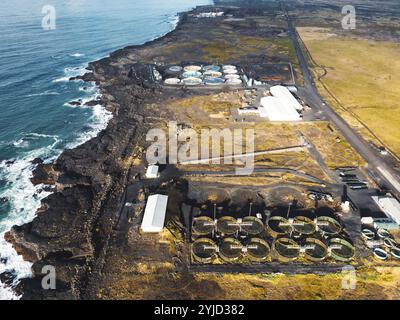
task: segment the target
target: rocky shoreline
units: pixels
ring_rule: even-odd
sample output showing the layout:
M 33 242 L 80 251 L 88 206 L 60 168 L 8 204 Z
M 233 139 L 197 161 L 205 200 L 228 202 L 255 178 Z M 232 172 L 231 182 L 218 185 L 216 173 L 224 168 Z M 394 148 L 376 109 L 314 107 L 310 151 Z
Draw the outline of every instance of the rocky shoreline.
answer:
M 111 238 L 115 236 L 125 190 L 128 185 L 140 180 L 138 173 L 142 168 L 132 169 L 130 162 L 132 158 L 141 159 L 148 129 L 163 117 L 147 107 L 151 103 L 160 103 L 163 99 L 161 94 L 157 89 L 129 76 L 129 67 L 126 62 L 119 63 L 119 59 L 135 52 L 171 40 L 184 21 L 185 14 L 181 14 L 179 22 L 175 30 L 159 38 L 139 46 L 130 46 L 116 51 L 108 57 L 89 64 L 89 72 L 82 76 L 70 79 L 96 83 L 100 90 L 102 105 L 114 114 L 106 129 L 100 132 L 98 136 L 73 149 L 66 149 L 53 164 L 43 164 L 39 159 L 31 181 L 35 184 L 44 184 L 55 192 L 43 200 L 34 220 L 21 226 L 14 226 L 4 237 L 24 259 L 33 263 L 33 277 L 21 281 L 15 290 L 24 299 L 73 299 L 92 298 L 86 289 L 93 270 L 100 270 Z M 42 269 L 46 265 L 53 265 L 57 273 L 57 290 L 46 290 L 41 289 Z M 9 283 L 9 275 L 3 275 L 3 282 Z M 100 100 L 92 103 L 99 104 Z

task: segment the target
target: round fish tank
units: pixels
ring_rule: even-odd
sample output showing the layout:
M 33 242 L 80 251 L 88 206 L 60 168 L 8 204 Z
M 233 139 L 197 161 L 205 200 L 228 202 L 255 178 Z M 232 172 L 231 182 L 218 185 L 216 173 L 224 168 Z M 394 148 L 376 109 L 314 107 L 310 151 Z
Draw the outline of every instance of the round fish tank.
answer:
M 217 232 L 221 234 L 227 235 L 231 235 L 236 233 L 240 230 L 240 226 L 236 219 L 232 217 L 228 216 L 225 216 L 217 220 Z
M 259 219 L 255 217 L 252 216 L 248 216 L 243 218 L 241 223 L 240 224 L 241 230 L 245 232 L 246 234 L 251 235 L 257 235 L 263 232 L 264 230 L 264 226 L 263 222 Z
M 372 240 L 374 239 L 376 235 L 374 231 L 370 229 L 366 228 L 362 229 L 362 233 L 361 231 L 363 237 L 368 240 Z
M 398 247 L 393 247 L 392 249 L 391 247 L 390 253 L 394 259 L 395 258 L 396 260 L 400 260 L 400 248 Z
M 314 223 L 310 218 L 303 216 L 298 216 L 294 218 L 292 226 L 293 226 L 294 230 L 301 234 L 308 235 L 315 233 L 316 229 L 316 227 Z
M 208 70 L 209 71 L 205 71 L 203 75 L 207 77 L 209 77 L 218 78 L 222 76 L 222 73 L 218 71 Z
M 388 259 L 388 253 L 384 250 L 380 248 L 375 248 L 373 251 L 374 256 L 378 259 L 384 261 Z
M 169 79 L 165 79 L 164 83 L 168 85 L 179 85 L 181 82 L 181 80 L 177 78 L 167 78 Z
M 243 247 L 241 243 L 236 239 L 232 238 L 227 238 L 223 239 L 219 246 L 219 255 L 221 259 L 228 262 L 232 262 L 238 260 L 242 255 L 242 251 Z
M 294 261 L 299 257 L 300 251 L 300 246 L 293 240 L 289 238 L 279 238 L 274 241 L 272 247 L 274 253 L 280 261 L 285 262 L 289 262 Z
M 240 79 L 229 79 L 225 82 L 229 85 L 240 85 L 242 84 L 242 80 Z
M 349 242 L 348 241 L 341 238 L 334 238 L 329 241 L 329 247 L 330 253 L 332 258 L 338 261 L 344 262 L 348 262 L 349 261 L 353 258 L 355 253 L 355 249 L 353 245 Z
M 192 245 L 192 254 L 194 258 L 196 261 L 205 263 L 211 261 L 215 256 L 217 251 L 217 247 L 214 241 L 210 239 L 206 238 L 200 238 L 195 241 Z
M 240 76 L 237 74 L 226 74 L 225 73 L 224 78 L 228 80 L 235 79 L 240 79 Z
M 221 85 L 225 83 L 225 80 L 221 78 L 208 77 L 204 79 L 204 84 L 212 86 Z
M 250 260 L 256 262 L 264 262 L 267 260 L 270 253 L 270 247 L 266 241 L 262 239 L 258 238 L 251 238 L 248 242 L 246 247 L 247 251 L 247 255 Z
M 200 216 L 202 217 L 197 217 L 193 219 L 192 226 L 192 230 L 193 234 L 198 235 L 208 235 L 212 233 L 215 229 L 215 223 L 213 219 L 209 217 L 205 216 Z
M 197 71 L 189 71 L 185 72 L 181 75 L 185 78 L 200 78 L 202 75 L 202 73 Z
M 187 72 L 197 72 L 201 70 L 202 68 L 200 66 L 194 65 L 190 65 L 185 67 L 184 66 L 184 71 Z
M 217 72 L 221 70 L 221 67 L 217 65 L 207 65 L 203 67 L 203 70 L 206 71 L 213 71 Z
M 341 232 L 342 228 L 341 224 L 336 220 L 330 217 L 326 216 L 321 216 L 317 218 L 316 223 L 319 230 L 324 234 L 329 235 L 333 235 L 337 234 Z
M 168 71 L 174 73 L 178 73 L 182 71 L 184 69 L 180 66 L 172 66 L 168 68 Z
M 293 229 L 289 222 L 286 218 L 279 216 L 271 216 L 267 223 L 267 229 L 270 235 L 275 238 L 279 236 L 289 234 L 291 233 Z
M 377 233 L 378 237 L 382 239 L 388 238 L 392 237 L 391 236 L 390 232 L 386 229 L 382 228 L 379 228 L 377 231 Z
M 314 262 L 320 262 L 326 259 L 326 258 L 328 254 L 328 249 L 326 245 L 320 240 L 315 238 L 307 238 L 305 241 L 305 252 L 304 250 L 305 258 L 307 259 Z
M 183 84 L 189 86 L 194 86 L 202 84 L 202 80 L 199 78 L 187 78 L 182 80 Z

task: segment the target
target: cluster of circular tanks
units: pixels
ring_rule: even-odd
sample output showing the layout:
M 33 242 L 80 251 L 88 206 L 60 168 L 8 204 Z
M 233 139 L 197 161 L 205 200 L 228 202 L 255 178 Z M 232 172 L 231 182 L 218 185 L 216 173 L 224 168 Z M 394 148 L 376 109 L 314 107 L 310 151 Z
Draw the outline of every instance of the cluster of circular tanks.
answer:
M 271 258 L 283 262 L 295 261 L 301 256 L 312 262 L 321 262 L 330 257 L 337 261 L 348 262 L 354 257 L 355 250 L 350 241 L 343 238 L 339 235 L 342 230 L 341 224 L 333 218 L 326 216 L 319 217 L 314 220 L 304 216 L 298 216 L 292 219 L 287 219 L 280 216 L 271 216 L 264 225 L 262 220 L 252 216 L 236 219 L 229 216 L 225 216 L 216 220 L 206 216 L 201 216 L 193 219 L 192 234 L 196 239 L 192 245 L 192 253 L 195 260 L 199 262 L 207 263 L 218 257 L 227 262 L 235 262 L 244 258 L 254 262 L 265 262 Z
M 362 227 L 362 235 L 368 246 L 371 247 L 373 254 L 375 258 L 381 261 L 386 261 L 390 259 L 400 260 L 400 244 L 395 240 L 391 234 L 387 229 L 382 228 Z M 371 243 L 371 245 L 367 244 Z
M 168 67 L 165 73 L 166 74 L 164 82 L 167 85 L 175 86 L 179 85 L 194 86 L 204 85 L 208 86 L 229 85 L 241 85 L 242 81 L 236 66 L 230 65 L 225 65 L 221 66 L 217 65 L 206 65 L 202 66 L 198 65 L 189 65 L 184 67 L 176 65 Z

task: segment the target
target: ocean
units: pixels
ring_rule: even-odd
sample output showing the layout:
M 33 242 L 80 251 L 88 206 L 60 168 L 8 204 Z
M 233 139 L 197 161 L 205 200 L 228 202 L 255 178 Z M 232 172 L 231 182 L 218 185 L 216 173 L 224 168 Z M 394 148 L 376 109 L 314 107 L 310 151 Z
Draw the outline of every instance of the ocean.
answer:
M 48 12 L 45 6 L 50 4 L 46 1 L 18 0 L 1 0 L 0 5 L 0 182 L 0 274 L 6 272 L 12 274 L 14 278 L 12 285 L 16 285 L 20 279 L 31 276 L 31 264 L 23 260 L 4 239 L 4 234 L 14 225 L 20 225 L 33 219 L 42 199 L 50 193 L 42 190 L 42 186 L 33 186 L 30 180 L 34 166 L 31 161 L 39 157 L 48 162 L 52 161 L 66 148 L 72 148 L 96 136 L 98 132 L 105 128 L 111 116 L 101 105 L 92 107 L 72 106 L 68 102 L 80 99 L 84 102 L 93 99 L 99 94 L 96 87 L 82 82 L 68 82 L 69 77 L 83 74 L 88 63 L 106 56 L 113 51 L 128 45 L 140 44 L 159 37 L 172 30 L 177 24 L 177 13 L 188 10 L 198 5 L 211 4 L 212 0 L 149 0 L 143 1 L 121 0 L 53 0 L 51 4 L 55 10 L 55 29 L 47 30 L 43 29 L 42 22 Z M 18 299 L 14 292 L 0 282 L 0 299 Z

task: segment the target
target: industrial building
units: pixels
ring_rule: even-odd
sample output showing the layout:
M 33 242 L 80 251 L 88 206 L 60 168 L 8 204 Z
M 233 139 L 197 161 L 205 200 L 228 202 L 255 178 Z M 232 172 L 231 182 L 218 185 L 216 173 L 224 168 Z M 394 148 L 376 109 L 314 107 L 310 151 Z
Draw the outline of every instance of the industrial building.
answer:
M 165 218 L 168 200 L 168 196 L 157 194 L 149 196 L 146 206 L 141 226 L 141 230 L 146 233 L 157 233 L 162 231 L 164 227 Z
M 299 112 L 303 110 L 302 106 L 291 93 L 286 87 L 280 86 L 274 86 L 269 90 L 272 96 L 264 97 L 261 100 L 260 106 L 259 108 L 260 116 L 267 118 L 271 121 L 299 121 L 302 119 Z
M 390 196 L 373 196 L 372 198 L 377 204 L 382 211 L 397 224 L 400 225 L 400 204 L 398 200 L 393 197 L 389 195 Z
M 146 172 L 146 178 L 151 179 L 157 178 L 159 175 L 159 166 L 155 165 L 149 165 Z

